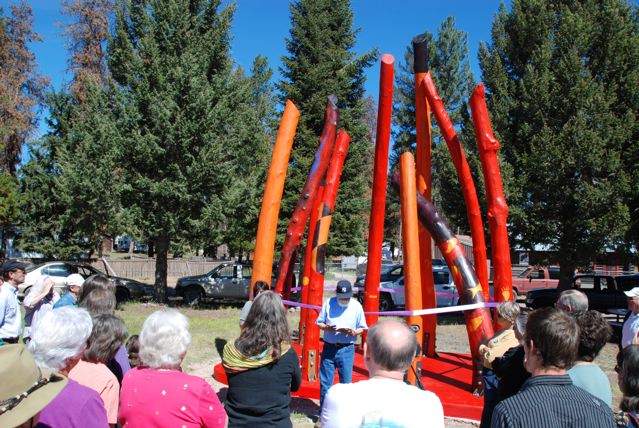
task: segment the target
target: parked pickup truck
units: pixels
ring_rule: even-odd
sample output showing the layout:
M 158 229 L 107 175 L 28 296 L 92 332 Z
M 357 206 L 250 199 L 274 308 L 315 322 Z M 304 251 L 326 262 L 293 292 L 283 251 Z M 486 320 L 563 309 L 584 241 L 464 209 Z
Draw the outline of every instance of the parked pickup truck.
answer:
M 252 269 L 252 265 L 233 263 L 223 263 L 206 274 L 179 278 L 176 285 L 175 291 L 175 295 L 183 297 L 185 303 L 192 306 L 201 303 L 204 299 L 213 300 L 236 301 L 243 302 L 248 300 Z M 291 298 L 295 300 L 299 299 L 299 293 L 291 293 Z M 272 277 L 270 285 L 274 286 L 277 277 Z
M 572 288 L 584 292 L 588 298 L 589 304 L 589 308 L 604 313 L 608 313 L 612 310 L 627 309 L 627 299 L 624 292 L 639 286 L 639 274 L 623 275 L 616 276 L 595 274 L 578 274 L 573 279 Z M 561 291 L 556 289 L 539 289 L 529 291 L 526 297 L 526 306 L 533 309 L 551 306 L 555 303 Z
M 512 278 L 512 284 L 515 297 L 520 296 L 525 296 L 530 290 L 542 288 L 556 288 L 559 283 L 559 267 L 557 266 L 544 267 L 536 266 L 531 266 L 527 268 L 516 277 Z

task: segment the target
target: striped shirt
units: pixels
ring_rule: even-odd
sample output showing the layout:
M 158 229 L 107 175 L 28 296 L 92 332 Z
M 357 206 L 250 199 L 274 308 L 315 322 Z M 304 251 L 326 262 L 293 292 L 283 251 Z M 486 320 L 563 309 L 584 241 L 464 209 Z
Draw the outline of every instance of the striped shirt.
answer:
M 491 427 L 496 428 L 506 427 L 531 428 L 614 428 L 615 424 L 612 411 L 608 405 L 589 393 L 574 385 L 568 375 L 538 376 L 532 377 L 525 382 L 519 393 L 500 403 L 494 409 Z

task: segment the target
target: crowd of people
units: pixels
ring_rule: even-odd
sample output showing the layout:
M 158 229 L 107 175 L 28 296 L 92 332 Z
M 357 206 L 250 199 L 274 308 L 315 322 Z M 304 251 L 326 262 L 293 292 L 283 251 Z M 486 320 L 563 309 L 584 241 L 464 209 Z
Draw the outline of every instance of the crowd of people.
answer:
M 181 366 L 191 343 L 188 317 L 173 309 L 161 309 L 148 316 L 138 334 L 130 335 L 123 321 L 116 314 L 115 285 L 103 274 L 90 277 L 68 276 L 66 292 L 60 298 L 48 276 L 39 279 L 22 301 L 25 309 L 24 330 L 16 288 L 24 281 L 26 265 L 9 259 L 1 268 L 4 281 L 0 290 L 0 426 L 57 427 L 291 427 L 290 410 L 291 394 L 301 387 L 300 359 L 291 343 L 287 313 L 280 296 L 269 290 L 268 284 L 260 284 L 256 298 L 242 313 L 240 337 L 225 344 L 221 361 L 229 383 L 224 405 L 206 380 L 183 372 Z M 484 409 L 480 427 L 639 427 L 639 324 L 634 317 L 639 313 L 639 288 L 626 292 L 630 311 L 623 328 L 617 367 L 619 388 L 624 395 L 615 414 L 609 380 L 594 360 L 611 337 L 611 328 L 599 312 L 589 310 L 586 296 L 573 290 L 562 293 L 553 308 L 538 309 L 524 316 L 515 302 L 502 302 L 496 310 L 499 328 L 494 337 L 479 347 L 484 367 Z M 443 405 L 436 394 L 405 383 L 406 373 L 419 349 L 414 332 L 401 320 L 386 317 L 368 329 L 360 304 L 352 298 L 352 287 L 348 281 L 338 281 L 335 296 L 326 300 L 315 323 L 324 333 L 324 347 L 318 363 L 321 387 L 320 414 L 316 425 L 324 428 L 355 427 L 444 427 Z M 363 346 L 369 379 L 352 384 L 354 342 L 368 330 Z M 340 382 L 334 385 L 335 370 Z

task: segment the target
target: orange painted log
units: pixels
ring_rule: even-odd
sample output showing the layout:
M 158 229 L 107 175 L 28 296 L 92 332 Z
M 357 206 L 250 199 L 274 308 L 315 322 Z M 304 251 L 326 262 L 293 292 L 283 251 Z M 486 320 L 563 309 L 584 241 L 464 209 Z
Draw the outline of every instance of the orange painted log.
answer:
M 390 140 L 393 92 L 394 82 L 394 57 L 388 54 L 382 55 L 380 70 L 380 88 L 378 108 L 373 179 L 373 190 L 371 202 L 368 242 L 368 256 L 365 279 L 364 308 L 365 312 L 375 312 L 379 310 L 379 293 L 381 270 L 382 249 L 384 234 L 384 219 L 385 215 L 388 169 L 388 157 Z M 369 327 L 375 324 L 378 319 L 378 315 L 366 315 L 366 320 Z
M 279 211 L 290 154 L 300 114 L 298 108 L 288 99 L 282 117 L 272 155 L 271 163 L 269 168 L 259 220 L 255 248 L 249 296 L 252 300 L 255 281 L 259 280 L 270 283 L 272 274 L 274 248 L 276 236 Z
M 321 307 L 324 290 L 325 258 L 329 232 L 343 166 L 350 141 L 350 136 L 342 129 L 338 134 L 331 160 L 326 176 L 326 185 L 322 198 L 322 202 L 318 210 L 318 217 L 314 232 L 309 289 L 309 304 Z M 302 351 L 304 356 L 302 370 L 302 378 L 312 382 L 317 379 L 318 372 L 320 332 L 316 322 L 319 311 L 309 309 L 307 313 L 307 322 Z
M 305 184 L 289 224 L 284 242 L 278 267 L 278 274 L 275 291 L 281 295 L 292 257 L 300 243 L 313 203 L 314 198 L 321 180 L 325 175 L 334 145 L 339 115 L 339 111 L 337 107 L 337 98 L 331 94 L 328 98 L 323 132 L 320 138 L 320 143 Z
M 400 156 L 400 177 L 401 181 L 400 192 L 402 227 L 402 237 L 404 272 L 405 302 L 406 310 L 420 310 L 422 305 L 419 242 L 416 197 L 415 165 L 412 153 L 406 152 Z M 421 349 L 423 345 L 422 337 L 422 320 L 421 316 L 409 315 L 406 322 L 415 332 Z M 408 370 L 408 381 L 416 386 L 416 379 L 421 377 L 421 356 L 413 359 L 412 369 Z
M 470 106 L 483 172 L 488 204 L 488 215 L 494 271 L 494 297 L 497 302 L 512 300 L 514 296 L 512 285 L 512 269 L 507 228 L 508 207 L 505 198 L 497 153 L 501 145 L 495 137 L 492 130 L 485 99 L 485 92 L 483 84 L 479 84 L 474 91 L 470 99 Z
M 430 73 L 427 73 L 423 80 L 427 98 L 439 127 L 448 147 L 457 172 L 465 203 L 473 244 L 474 267 L 480 282 L 483 287 L 485 300 L 489 300 L 488 273 L 484 232 L 479 203 L 472 175 L 462 147 L 457 137 L 453 124 L 448 115 L 436 89 Z
M 430 201 L 432 196 L 431 177 L 431 143 L 432 139 L 431 132 L 430 107 L 426 100 L 423 79 L 428 71 L 427 35 L 423 34 L 413 38 L 415 100 L 416 146 L 416 181 L 417 191 Z M 424 225 L 418 224 L 422 301 L 422 308 L 433 308 L 437 306 L 432 267 L 432 258 L 431 237 Z M 435 357 L 437 315 L 423 315 L 422 319 L 423 325 L 423 341 L 425 345 L 423 353 L 430 357 Z
M 308 230 L 304 259 L 302 279 L 300 286 L 302 288 L 301 295 L 301 302 L 308 305 L 308 300 L 311 266 L 311 259 L 315 229 L 318 217 L 318 212 L 322 202 L 322 199 L 325 187 L 324 181 L 320 186 L 317 192 L 310 218 Z M 305 332 L 308 321 L 307 319 L 309 310 L 305 308 L 301 308 L 299 326 L 298 343 L 302 344 L 304 341 Z

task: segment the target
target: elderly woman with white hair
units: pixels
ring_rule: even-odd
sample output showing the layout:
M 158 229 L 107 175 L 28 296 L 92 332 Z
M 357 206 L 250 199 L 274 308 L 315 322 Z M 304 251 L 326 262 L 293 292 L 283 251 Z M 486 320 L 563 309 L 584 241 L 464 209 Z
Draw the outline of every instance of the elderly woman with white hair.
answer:
M 140 365 L 126 373 L 123 380 L 120 399 L 119 423 L 129 428 L 155 426 L 226 427 L 227 416 L 216 394 L 208 383 L 202 378 L 181 372 L 181 365 L 191 341 L 191 336 L 188 330 L 188 318 L 175 310 L 161 310 L 153 313 L 145 321 L 139 337 L 140 350 L 139 351 Z
M 64 307 L 48 312 L 42 317 L 40 326 L 33 334 L 28 349 L 32 353 L 37 365 L 42 369 L 54 370 L 66 377 L 74 366 L 80 361 L 93 327 L 92 320 L 87 310 L 70 307 Z M 41 411 L 39 419 L 40 426 L 79 428 L 88 427 L 108 427 L 106 411 L 102 400 L 97 392 L 69 378 L 67 384 L 57 397 Z
M 39 321 L 48 311 L 52 310 L 55 303 L 59 300 L 60 296 L 54 289 L 54 282 L 52 278 L 48 276 L 41 276 L 36 281 L 23 300 L 23 304 L 25 308 L 24 328 L 23 339 L 25 343 L 28 343 L 35 328 Z

